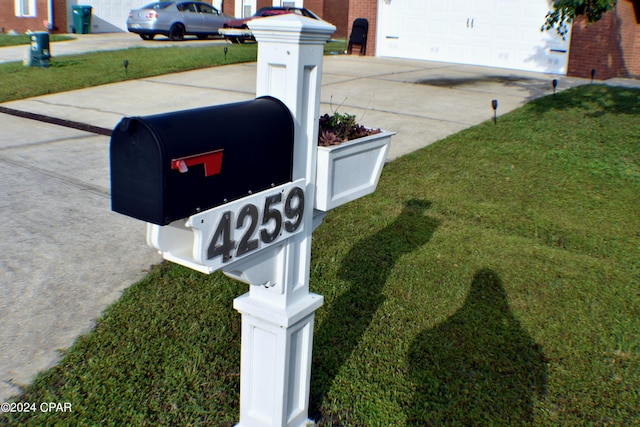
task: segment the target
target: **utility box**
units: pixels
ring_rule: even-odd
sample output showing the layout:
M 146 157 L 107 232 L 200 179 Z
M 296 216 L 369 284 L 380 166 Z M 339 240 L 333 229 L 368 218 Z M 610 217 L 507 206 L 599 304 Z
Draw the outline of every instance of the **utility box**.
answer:
M 88 5 L 73 5 L 72 8 L 74 29 L 75 33 L 82 34 L 91 34 L 92 6 Z
M 157 225 L 167 225 L 172 222 L 270 188 L 292 181 L 294 134 L 294 123 L 289 109 L 278 99 L 266 96 L 249 101 L 141 117 L 123 118 L 113 132 L 110 146 L 112 210 Z
M 27 52 L 27 56 L 24 61 L 24 65 L 29 66 L 33 66 L 48 67 L 51 56 L 50 51 L 49 34 L 46 32 L 35 32 L 30 34 L 30 46 Z

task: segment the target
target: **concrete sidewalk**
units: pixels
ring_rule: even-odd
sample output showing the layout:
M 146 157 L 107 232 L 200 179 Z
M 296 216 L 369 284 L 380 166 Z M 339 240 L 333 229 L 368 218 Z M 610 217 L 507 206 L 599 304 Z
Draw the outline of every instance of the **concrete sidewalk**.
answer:
M 0 113 L 0 214 L 4 218 L 0 227 L 0 284 L 4 293 L 0 303 L 0 322 L 4 330 L 0 338 L 0 398 L 4 401 L 31 381 L 37 372 L 53 366 L 59 359 L 58 349 L 68 348 L 77 337 L 89 331 L 102 311 L 119 297 L 125 288 L 144 276 L 146 269 L 161 259 L 145 243 L 145 227 L 143 223 L 111 212 L 109 193 L 109 137 Z M 389 158 L 393 159 L 418 149 L 449 135 L 492 118 L 491 99 L 499 100 L 498 114 L 504 114 L 537 97 L 551 93 L 553 77 L 559 80 L 558 91 L 589 81 L 534 73 L 418 61 L 348 56 L 328 56 L 325 61 L 322 89 L 322 112 L 337 111 L 355 114 L 362 124 L 396 131 Z M 137 80 L 6 103 L 2 107 L 112 129 L 123 116 L 145 115 L 252 99 L 255 95 L 256 64 L 240 64 Z

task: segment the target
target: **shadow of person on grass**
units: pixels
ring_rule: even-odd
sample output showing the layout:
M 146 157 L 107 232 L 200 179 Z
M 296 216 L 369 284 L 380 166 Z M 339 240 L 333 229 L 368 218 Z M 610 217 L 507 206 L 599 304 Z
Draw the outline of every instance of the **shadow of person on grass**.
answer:
M 430 207 L 431 203 L 426 201 L 414 199 L 408 201 L 400 215 L 389 225 L 375 234 L 355 243 L 343 260 L 339 273 L 339 277 L 349 282 L 349 288 L 330 305 L 324 321 L 314 333 L 314 365 L 312 369 L 311 399 L 310 406 L 312 417 L 317 420 L 322 419 L 321 425 L 338 425 L 333 422 L 340 418 L 342 414 L 331 414 L 321 413 L 320 405 L 328 393 L 334 379 L 342 366 L 348 359 L 369 326 L 377 310 L 385 300 L 382 291 L 395 264 L 400 257 L 417 249 L 429 241 L 439 224 L 438 220 L 425 215 L 425 211 Z
M 466 426 L 523 425 L 532 421 L 534 399 L 544 394 L 546 386 L 547 368 L 545 356 L 539 347 L 521 326 L 510 310 L 503 285 L 498 275 L 490 269 L 482 269 L 475 274 L 470 290 L 461 309 L 443 323 L 419 334 L 409 349 L 409 381 L 415 386 L 414 402 L 406 408 L 409 426 Z

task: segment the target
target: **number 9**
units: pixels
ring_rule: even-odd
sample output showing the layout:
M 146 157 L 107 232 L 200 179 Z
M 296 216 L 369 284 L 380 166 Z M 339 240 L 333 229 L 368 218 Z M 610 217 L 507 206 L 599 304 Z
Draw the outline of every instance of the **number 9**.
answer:
M 304 191 L 299 187 L 294 187 L 289 193 L 286 198 L 284 211 L 285 217 L 292 221 L 285 221 L 284 226 L 287 232 L 294 232 L 298 228 L 301 223 L 303 216 L 305 200 L 304 199 Z M 294 198 L 297 199 L 297 203 L 292 203 Z

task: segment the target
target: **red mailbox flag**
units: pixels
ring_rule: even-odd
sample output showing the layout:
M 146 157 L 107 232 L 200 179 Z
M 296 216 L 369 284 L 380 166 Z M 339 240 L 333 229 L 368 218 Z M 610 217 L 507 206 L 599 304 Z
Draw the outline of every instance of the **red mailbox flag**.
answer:
M 189 167 L 201 164 L 204 164 L 205 177 L 208 177 L 214 175 L 219 174 L 221 170 L 222 157 L 224 149 L 219 149 L 204 153 L 193 155 L 171 160 L 171 169 L 178 169 L 182 173 L 186 173 Z

